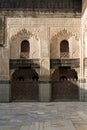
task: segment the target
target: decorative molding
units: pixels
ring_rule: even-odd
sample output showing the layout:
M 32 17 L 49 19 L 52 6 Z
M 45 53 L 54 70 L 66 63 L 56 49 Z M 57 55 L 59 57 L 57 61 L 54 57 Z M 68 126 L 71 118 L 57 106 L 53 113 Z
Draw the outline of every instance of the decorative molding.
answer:
M 27 67 L 32 68 L 36 69 L 34 68 L 40 68 L 40 63 L 39 59 L 33 59 L 35 60 L 31 59 L 10 59 L 10 69 L 14 69 L 23 68 L 29 68 Z
M 80 68 L 80 59 L 78 58 L 76 59 L 50 59 L 50 68 L 53 69 L 58 69 L 58 67 L 63 66 L 71 66 L 73 68 Z
M 63 39 L 64 41 L 64 39 L 68 40 L 71 36 L 75 36 L 77 39 L 77 35 L 75 33 L 68 31 L 65 27 L 64 29 L 60 31 L 51 38 L 51 41 L 54 41 L 56 39 Z
M 29 31 L 24 28 L 25 29 L 20 30 L 22 31 L 17 32 L 17 34 L 16 34 L 11 37 L 11 41 L 13 41 L 18 38 L 21 37 L 26 37 L 26 39 L 30 39 L 33 35 L 37 41 L 38 39 L 38 38 L 37 34 L 33 33 Z
M 21 36 L 26 35 L 27 38 L 29 38 L 33 36 L 33 34 L 25 29 L 20 30 L 22 31 L 17 32 L 17 34 L 15 34 L 15 35 L 11 37 L 11 41 L 15 40 L 16 39 Z
M 77 38 L 79 37 L 74 33 L 71 31 L 69 31 L 65 28 L 61 30 L 54 35 L 50 40 L 50 54 L 51 58 L 60 58 L 61 57 L 60 54 L 60 44 L 62 40 L 67 40 L 69 43 L 70 57 L 71 58 L 73 57 L 71 56 L 76 56 L 74 57 L 72 58 L 77 58 L 78 53 L 77 55 L 74 54 L 76 54 L 76 50 L 79 48 L 79 44 L 74 44 L 76 43 L 75 42 L 77 43 L 78 42 L 79 43 L 79 38 L 81 37 Z M 73 44 L 74 45 L 70 44 L 70 41 L 71 43 L 74 38 L 74 42 Z M 72 49 L 72 45 L 74 48 Z M 73 53 L 74 55 L 72 55 Z M 78 45 L 78 48 L 77 47 Z

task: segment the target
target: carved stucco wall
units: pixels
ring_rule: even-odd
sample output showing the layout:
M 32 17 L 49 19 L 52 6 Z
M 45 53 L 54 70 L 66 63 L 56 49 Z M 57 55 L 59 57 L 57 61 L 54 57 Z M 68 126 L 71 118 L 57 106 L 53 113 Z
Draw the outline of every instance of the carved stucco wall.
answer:
M 49 79 L 50 73 L 50 58 L 60 58 L 59 50 L 60 48 L 60 42 L 63 40 L 68 40 L 69 44 L 70 52 L 70 58 L 80 58 L 80 52 L 79 45 L 80 47 L 81 29 L 81 19 L 79 18 L 40 18 L 7 18 L 7 43 L 10 49 L 10 58 L 12 59 L 16 59 L 20 58 L 20 45 L 23 40 L 28 40 L 30 44 L 30 57 L 28 57 L 32 59 L 37 58 L 41 59 L 40 60 L 40 72 L 41 78 L 44 78 L 45 75 L 46 79 L 45 80 Z M 35 51 L 35 55 L 34 53 Z
M 80 58 L 80 51 L 79 47 L 81 43 L 81 19 L 79 18 L 40 18 L 7 18 L 7 46 L 9 47 L 10 51 L 9 58 L 13 59 L 17 59 L 20 58 L 20 45 L 23 40 L 28 40 L 30 44 L 30 57 L 28 58 L 32 59 L 39 58 L 40 60 L 40 64 L 41 68 L 40 71 L 40 75 L 44 77 L 45 76 L 49 74 L 48 78 L 50 75 L 50 58 L 60 58 L 60 52 L 59 50 L 60 46 L 60 42 L 65 39 L 66 41 L 67 39 L 69 43 L 70 53 L 70 58 Z
M 67 31 L 68 27 L 67 29 L 64 29 L 62 30 L 52 37 L 50 41 L 51 45 L 50 52 L 50 56 L 52 59 L 59 58 L 60 58 L 60 44 L 62 40 L 67 40 L 69 44 L 69 58 L 80 58 L 80 46 L 81 42 L 80 44 L 80 39 L 74 34 L 71 32 Z
M 49 57 L 50 59 L 50 55 L 51 55 L 51 58 L 59 58 L 59 50 L 55 50 L 58 48 L 58 49 L 60 48 L 59 43 L 64 39 L 69 41 L 70 51 L 71 53 L 70 58 L 75 58 L 79 57 L 80 52 L 78 51 L 78 55 L 76 51 L 78 50 L 80 50 L 79 47 L 81 43 L 80 44 L 81 40 L 80 38 L 81 36 L 81 20 L 80 18 L 74 19 L 76 18 L 8 18 L 7 21 L 7 35 L 8 33 L 7 42 L 9 47 L 9 45 L 11 46 L 10 51 L 11 52 L 10 54 L 11 58 L 19 58 L 20 48 L 20 44 L 22 41 L 23 40 L 27 39 L 30 43 L 30 58 L 39 58 L 44 57 L 42 58 Z M 51 51 L 50 50 L 50 43 L 51 45 Z M 53 53 L 57 51 L 57 53 L 53 54 Z M 52 44 L 53 42 L 53 46 Z M 16 54 L 15 52 L 16 50 Z
M 9 58 L 14 59 L 19 59 L 20 57 L 21 44 L 23 40 L 28 40 L 30 44 L 30 51 L 29 58 L 31 59 L 35 58 L 39 58 L 40 54 L 40 43 L 38 42 L 40 42 L 38 37 L 36 37 L 38 36 L 30 32 L 25 29 L 23 29 L 19 32 L 17 32 L 17 34 L 11 37 L 10 44 L 10 55 L 11 57 Z
M 9 58 L 14 59 L 19 59 L 20 57 L 21 42 L 24 40 L 28 40 L 30 44 L 30 53 L 29 58 L 31 59 L 35 58 L 39 58 L 40 54 L 39 51 L 40 53 L 39 49 L 40 51 L 40 42 L 38 37 L 36 36 L 38 35 L 33 34 L 27 30 L 25 29 L 23 29 L 18 32 L 17 33 L 17 34 L 11 37 L 10 44 L 10 55 L 11 57 Z

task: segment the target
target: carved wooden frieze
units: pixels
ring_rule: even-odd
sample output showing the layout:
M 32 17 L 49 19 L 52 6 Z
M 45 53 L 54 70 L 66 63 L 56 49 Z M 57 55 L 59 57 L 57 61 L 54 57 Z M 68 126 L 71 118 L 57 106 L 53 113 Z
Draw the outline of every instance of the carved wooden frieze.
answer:
M 69 66 L 73 68 L 79 68 L 80 66 L 80 59 L 51 59 L 50 62 L 51 69 L 52 68 L 58 69 L 58 67 L 65 66 Z

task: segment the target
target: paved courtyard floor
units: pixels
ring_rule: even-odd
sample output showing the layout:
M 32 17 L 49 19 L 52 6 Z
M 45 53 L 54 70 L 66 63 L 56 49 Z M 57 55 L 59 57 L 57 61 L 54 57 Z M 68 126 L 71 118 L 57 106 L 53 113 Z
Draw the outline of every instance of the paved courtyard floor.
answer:
M 0 130 L 87 130 L 87 103 L 85 102 L 57 102 L 41 103 L 37 102 L 29 103 L 30 102 L 26 103 L 27 102 L 23 103 L 0 103 Z

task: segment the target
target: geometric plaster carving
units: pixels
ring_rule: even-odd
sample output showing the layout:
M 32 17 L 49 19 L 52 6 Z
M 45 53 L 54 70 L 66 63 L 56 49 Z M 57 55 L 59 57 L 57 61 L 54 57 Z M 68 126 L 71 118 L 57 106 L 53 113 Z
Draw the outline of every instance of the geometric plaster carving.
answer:
M 77 50 L 79 50 L 79 44 L 78 45 L 79 42 L 77 36 L 73 33 L 69 31 L 66 31 L 68 30 L 64 28 L 64 29 L 60 31 L 51 38 L 50 45 L 50 57 L 53 58 L 60 58 L 61 57 L 60 52 L 60 44 L 62 40 L 67 40 L 69 43 L 69 52 L 70 56 L 68 56 L 72 58 L 73 55 L 73 59 L 75 57 L 79 57 L 79 51 L 77 53 Z M 72 41 L 73 39 L 73 43 Z M 71 43 L 73 44 L 70 44 Z
M 74 34 L 75 33 L 70 32 L 66 29 L 64 27 L 64 29 L 60 31 L 51 38 L 51 44 L 52 42 L 52 41 L 60 39 L 63 40 L 65 40 L 63 39 L 67 40 L 72 36 L 78 37 Z
M 65 28 L 63 30 L 57 33 L 57 37 L 61 38 L 59 37 L 65 37 L 66 39 L 70 39 L 68 38 L 72 36 L 72 33 L 67 31 Z
M 16 33 L 18 34 L 15 34 L 15 35 L 11 37 L 11 41 L 13 41 L 17 39 L 18 38 L 20 38 L 23 37 L 21 38 L 25 37 L 26 39 L 30 39 L 33 35 L 37 41 L 38 39 L 38 38 L 36 34 L 30 33 L 32 32 L 25 30 L 27 29 L 23 29 L 20 31 Z
M 32 35 L 33 34 L 25 29 L 20 30 L 22 31 L 17 32 L 17 34 L 15 34 L 15 35 L 11 37 L 11 41 L 12 40 L 16 39 L 21 36 L 26 35 L 26 37 L 30 38 Z
M 27 30 L 27 29 L 23 29 L 19 31 L 14 35 L 12 36 L 10 41 L 8 42 L 10 42 L 11 54 L 10 52 L 11 59 L 15 58 L 17 58 L 15 59 L 20 58 L 21 50 L 21 44 L 24 40 L 28 40 L 26 41 L 30 42 L 30 51 L 31 49 L 30 53 L 29 58 L 38 58 L 40 55 L 40 47 L 39 49 L 40 44 L 39 46 L 40 42 L 38 41 L 40 41 L 37 35 L 37 31 L 35 34 L 35 32 L 33 33 Z M 24 57 L 26 57 L 25 55 Z M 38 44 L 35 44 L 36 43 Z

